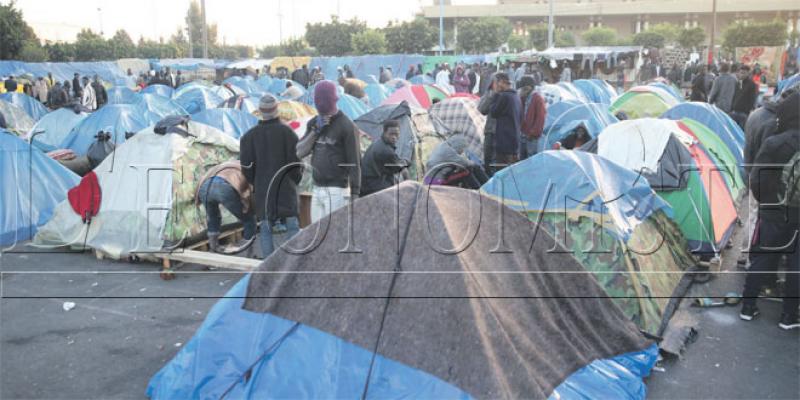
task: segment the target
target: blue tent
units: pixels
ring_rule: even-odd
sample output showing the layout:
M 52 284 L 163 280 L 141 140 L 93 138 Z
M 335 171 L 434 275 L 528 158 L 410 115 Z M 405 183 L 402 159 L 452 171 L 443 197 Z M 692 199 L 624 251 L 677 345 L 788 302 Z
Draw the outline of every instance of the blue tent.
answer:
M 66 199 L 67 191 L 79 183 L 80 178 L 69 170 L 40 151 L 31 149 L 28 143 L 6 131 L 0 130 L 0 173 L 4 187 L 0 194 L 0 246 L 8 246 L 31 238 L 38 228 L 50 219 L 56 206 Z
M 156 94 L 167 98 L 171 98 L 175 90 L 169 86 L 161 84 L 154 84 L 148 86 L 141 90 L 140 94 Z
M 108 104 L 131 104 L 135 103 L 138 99 L 138 94 L 132 90 L 126 87 L 113 87 L 107 90 L 108 100 Z
M 147 118 L 150 125 L 157 123 L 158 121 L 167 116 L 174 115 L 186 115 L 189 113 L 175 101 L 165 97 L 152 93 L 146 93 L 139 96 L 138 100 L 134 104 L 137 108 L 141 109 L 143 113 Z
M 61 146 L 73 150 L 76 154 L 85 155 L 92 143 L 96 140 L 95 135 L 100 131 L 111 133 L 113 143 L 121 143 L 125 141 L 125 134 L 129 132 L 135 133 L 148 126 L 150 120 L 154 117 L 148 117 L 145 112 L 136 106 L 127 104 L 116 104 L 105 106 L 90 115 L 73 128 Z
M 425 74 L 420 74 L 422 75 L 417 75 L 413 77 L 409 80 L 410 83 L 415 84 L 434 84 L 435 82 L 434 78 L 431 77 Z
M 63 143 L 73 128 L 90 115 L 81 111 L 76 113 L 73 109 L 67 108 L 61 108 L 46 115 L 38 121 L 31 131 L 33 132 L 43 131 L 31 139 L 29 139 L 34 146 L 46 152 L 62 148 Z
M 233 76 L 224 80 L 223 83 L 227 83 L 236 86 L 244 91 L 247 95 L 259 97 L 264 94 L 267 90 L 258 85 L 252 78 L 244 78 L 237 76 Z
M 269 91 L 270 87 L 271 87 L 273 82 L 273 78 L 268 75 L 263 75 L 256 80 L 255 83 L 265 91 Z
M 376 107 L 380 105 L 387 98 L 388 98 L 391 92 L 385 85 L 372 83 L 366 86 L 365 91 L 369 99 L 371 107 Z
M 285 79 L 279 79 L 275 78 L 277 79 L 273 79 L 271 84 L 267 91 L 277 96 L 284 92 L 286 89 L 286 83 L 291 82 L 293 86 L 300 88 L 304 93 L 308 93 L 304 86 L 294 81 L 289 80 Z
M 5 121 L 7 129 L 21 136 L 27 134 L 34 125 L 37 122 L 29 116 L 22 107 L 13 104 L 6 101 L 0 100 L 0 113 Z
M 216 108 L 225 100 L 210 89 L 205 87 L 196 87 L 182 93 L 173 99 L 190 114 L 194 114 L 207 109 Z
M 664 113 L 660 118 L 675 120 L 679 120 L 683 118 L 690 118 L 703 124 L 717 134 L 736 158 L 737 163 L 743 168 L 743 158 L 744 134 L 740 127 L 725 113 L 715 106 L 704 102 L 687 102 L 676 105 Z
M 174 90 L 172 94 L 172 98 L 174 99 L 180 96 L 185 93 L 198 88 L 203 89 L 211 89 L 214 85 L 209 82 L 201 80 L 195 80 L 183 84 Z
M 587 79 L 582 79 L 571 82 L 579 90 L 593 103 L 598 103 L 608 105 L 612 104 L 612 99 L 616 96 L 615 92 L 609 90 L 610 87 L 605 82 L 594 79 L 591 80 Z
M 605 127 L 619 121 L 608 110 L 607 106 L 596 103 L 584 103 L 573 100 L 564 100 L 549 105 L 542 135 L 538 143 L 539 151 L 550 149 L 555 143 L 564 139 L 577 127 L 581 125 L 585 127 L 592 138 L 597 137 Z
M 33 120 L 37 121 L 50 111 L 36 99 L 23 93 L 13 92 L 15 93 L 6 93 L 0 94 L 0 100 L 6 101 L 23 109 Z
M 340 94 L 337 102 L 337 106 L 339 110 L 346 115 L 352 120 L 354 120 L 360 117 L 368 112 L 370 108 L 363 101 L 352 96 L 347 94 Z
M 800 73 L 797 73 L 782 80 L 777 83 L 777 88 L 775 92 L 775 96 L 779 95 L 786 89 L 800 83 Z
M 684 102 L 686 99 L 679 91 L 675 86 L 661 82 L 652 82 L 647 85 L 651 86 L 658 87 L 664 90 L 671 95 L 680 102 Z
M 360 398 L 364 389 L 364 381 L 374 353 L 321 330 L 267 313 L 250 312 L 242 309 L 251 275 L 246 275 L 212 309 L 194 336 L 173 359 L 151 378 L 146 391 L 147 396 L 154 399 L 169 398 L 286 398 L 292 393 L 326 393 L 335 398 Z M 573 373 L 556 388 L 551 398 L 597 398 L 644 399 L 647 390 L 641 378 L 648 376 L 658 356 L 658 347 L 654 345 L 645 350 L 602 360 L 597 360 Z M 375 354 L 373 369 L 375 376 L 369 389 L 375 398 L 397 399 L 404 398 L 470 398 L 469 394 L 431 374 Z M 251 369 L 253 379 L 242 380 L 242 374 Z
M 209 125 L 218 129 L 234 138 L 238 139 L 250 129 L 258 124 L 258 119 L 252 115 L 246 112 L 240 110 L 228 108 L 219 108 L 215 109 L 208 109 L 192 115 L 191 120 Z

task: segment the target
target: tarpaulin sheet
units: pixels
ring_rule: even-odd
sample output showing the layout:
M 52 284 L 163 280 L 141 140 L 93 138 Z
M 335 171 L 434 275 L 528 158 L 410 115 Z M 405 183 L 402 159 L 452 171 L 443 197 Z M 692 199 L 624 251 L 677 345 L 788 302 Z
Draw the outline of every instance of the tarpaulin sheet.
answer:
M 140 94 L 138 99 L 134 105 L 138 108 L 142 110 L 142 113 L 148 121 L 148 125 L 153 125 L 165 117 L 173 115 L 185 115 L 190 114 L 174 100 L 156 94 L 148 93 Z
M 92 143 L 96 141 L 95 137 L 100 130 L 111 134 L 111 142 L 119 144 L 125 141 L 125 134 L 129 132 L 135 133 L 147 127 L 150 121 L 142 110 L 134 105 L 122 104 L 118 105 L 107 105 L 94 112 L 74 127 L 60 147 L 70 149 L 79 155 L 85 155 Z
M 136 103 L 140 95 L 127 87 L 121 87 L 117 86 L 107 89 L 108 100 L 108 104 L 131 104 Z
M 150 60 L 151 65 L 153 70 L 160 70 L 169 66 L 173 70 L 181 70 L 194 71 L 203 68 L 211 68 L 213 69 L 222 68 L 229 63 L 227 60 L 219 60 L 196 58 L 181 58 L 177 59 L 162 59 Z
M 61 108 L 46 115 L 35 124 L 27 138 L 30 142 L 32 133 L 43 131 L 32 138 L 32 142 L 33 146 L 47 152 L 62 148 L 62 145 L 72 129 L 90 115 L 84 112 L 76 112 L 69 108 Z
M 71 81 L 74 73 L 78 73 L 82 76 L 87 76 L 91 77 L 97 75 L 105 81 L 110 82 L 115 82 L 118 78 L 122 78 L 126 75 L 118 66 L 115 62 L 75 62 L 53 63 L 49 62 L 39 63 L 27 63 L 19 61 L 0 61 L 0 76 L 14 75 L 19 76 L 27 73 L 35 77 L 46 77 L 48 73 L 52 73 L 54 79 L 61 81 L 67 80 Z
M 237 109 L 227 108 L 219 108 L 217 109 L 208 109 L 192 115 L 191 119 L 196 122 L 203 123 L 214 127 L 236 139 L 238 139 L 254 126 L 258 124 L 258 119 L 249 113 Z
M 151 66 L 149 60 L 145 59 L 131 58 L 126 59 L 120 59 L 116 61 L 118 67 L 126 76 L 129 68 L 134 77 L 139 76 L 139 74 L 148 72 Z
M 259 97 L 268 91 L 259 85 L 250 77 L 243 78 L 238 76 L 234 76 L 228 78 L 223 81 L 223 83 L 227 83 L 236 86 L 244 91 L 247 95 Z
M 194 114 L 206 109 L 217 108 L 225 99 L 214 92 L 212 88 L 198 86 L 184 92 L 174 98 L 174 101 L 190 114 Z
M 800 73 L 797 73 L 782 80 L 778 82 L 776 92 L 775 94 L 776 96 L 782 93 L 786 89 L 800 83 Z M 800 52 L 797 53 L 800 54 Z
M 273 59 L 270 64 L 270 69 L 273 74 L 277 73 L 277 70 L 281 68 L 286 68 L 290 74 L 296 69 L 301 68 L 303 64 L 309 66 L 309 70 L 311 68 L 310 65 L 313 58 L 305 56 L 293 57 L 281 57 L 277 57 Z
M 146 94 L 150 93 L 159 95 L 167 98 L 171 98 L 173 93 L 175 90 L 171 87 L 166 85 L 160 84 L 153 84 L 149 85 L 140 91 L 141 94 Z
M 605 82 L 597 80 L 582 79 L 571 82 L 574 86 L 583 93 L 583 94 L 590 102 L 610 105 L 616 94 Z
M 68 190 L 79 183 L 80 178 L 57 162 L 49 158 L 41 151 L 32 148 L 23 140 L 5 131 L 0 130 L 0 174 L 4 188 L 0 192 L 0 246 L 9 246 L 22 241 L 30 239 L 39 227 L 49 220 L 56 206 L 66 199 Z
M 39 120 L 50 111 L 38 100 L 26 94 L 14 92 L 15 93 L 6 93 L 0 94 L 0 100 L 9 102 L 10 103 L 16 105 L 21 108 L 35 121 Z
M 346 94 L 340 94 L 337 103 L 337 108 L 350 118 L 351 120 L 355 120 L 368 112 L 368 111 L 374 107 L 369 107 L 365 102 L 350 95 Z
M 25 135 L 36 123 L 22 108 L 14 104 L 4 101 L 0 101 L 0 114 L 2 114 L 6 124 L 6 129 L 15 133 L 21 136 Z

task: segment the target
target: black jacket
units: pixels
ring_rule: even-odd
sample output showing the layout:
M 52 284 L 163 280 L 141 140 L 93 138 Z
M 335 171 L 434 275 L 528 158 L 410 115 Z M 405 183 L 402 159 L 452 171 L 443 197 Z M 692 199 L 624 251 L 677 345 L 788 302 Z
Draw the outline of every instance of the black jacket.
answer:
M 298 207 L 297 185 L 300 181 L 302 176 L 302 167 L 284 167 L 290 164 L 300 162 L 296 155 L 297 135 L 277 118 L 266 121 L 261 121 L 242 136 L 240 140 L 240 160 L 242 167 L 242 171 L 248 182 L 254 185 L 254 198 L 256 214 L 259 220 L 264 220 L 265 216 L 271 220 L 278 218 L 295 217 L 299 216 Z
M 68 95 L 62 86 L 58 86 L 51 89 L 48 94 L 48 106 L 52 109 L 56 109 L 61 107 L 65 105 L 68 101 Z
M 789 163 L 792 157 L 800 151 L 800 129 L 794 128 L 782 133 L 774 135 L 766 139 L 757 155 L 750 175 L 751 191 L 760 204 L 759 209 L 759 219 L 780 223 L 784 223 L 788 221 L 800 222 L 800 213 L 797 207 L 775 206 L 769 205 L 779 203 L 780 194 L 785 193 L 786 188 L 782 178 L 784 166 Z
M 737 90 L 736 90 L 732 107 L 732 111 L 748 114 L 752 111 L 756 103 L 758 94 L 758 90 L 755 83 L 748 77 L 739 83 Z
M 99 82 L 92 82 L 91 84 L 93 89 L 95 90 L 95 94 L 97 103 L 97 108 L 108 103 L 108 96 L 104 85 Z
M 79 78 L 75 77 L 72 82 L 72 88 L 74 97 L 80 97 L 82 94 L 82 87 Z
M 399 158 L 396 153 L 396 147 L 381 138 L 371 144 L 364 156 L 362 162 L 362 171 L 361 196 L 365 196 L 382 190 L 390 187 L 395 184 L 394 175 L 400 172 L 407 164 L 407 162 Z
M 519 143 L 521 124 L 522 107 L 520 98 L 516 91 L 510 89 L 505 91 L 497 93 L 496 98 L 489 115 L 497 120 L 495 130 L 494 142 L 495 146 L 495 152 L 505 154 L 517 154 L 519 147 Z
M 318 131 L 317 127 L 319 118 L 312 119 L 308 124 L 307 134 L 312 134 L 316 135 L 315 143 L 312 152 L 311 164 L 313 168 L 312 175 L 315 186 L 345 188 L 348 184 L 348 176 L 351 194 L 359 195 L 361 184 L 361 160 L 359 142 L 355 125 L 346 115 L 340 111 L 331 117 L 330 123 Z
M 705 74 L 699 73 L 692 81 L 691 93 L 690 97 L 691 101 L 699 101 L 703 102 L 707 101 L 706 83 L 705 78 L 706 80 Z
M 745 124 L 745 135 L 744 156 L 745 182 L 749 184 L 749 176 L 752 166 L 764 140 L 777 133 L 777 126 L 776 103 L 767 100 L 764 105 L 750 114 Z

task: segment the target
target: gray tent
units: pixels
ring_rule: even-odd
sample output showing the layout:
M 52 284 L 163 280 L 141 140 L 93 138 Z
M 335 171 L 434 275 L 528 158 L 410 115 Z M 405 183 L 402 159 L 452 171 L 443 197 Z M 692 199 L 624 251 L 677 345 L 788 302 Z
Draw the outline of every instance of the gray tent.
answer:
M 398 156 L 406 160 L 411 160 L 414 153 L 415 146 L 417 139 L 412 126 L 411 115 L 411 111 L 407 102 L 404 101 L 399 104 L 382 105 L 361 116 L 353 122 L 374 141 L 381 137 L 383 130 L 383 122 L 390 120 L 398 120 L 400 125 L 400 138 L 397 145 L 397 152 Z

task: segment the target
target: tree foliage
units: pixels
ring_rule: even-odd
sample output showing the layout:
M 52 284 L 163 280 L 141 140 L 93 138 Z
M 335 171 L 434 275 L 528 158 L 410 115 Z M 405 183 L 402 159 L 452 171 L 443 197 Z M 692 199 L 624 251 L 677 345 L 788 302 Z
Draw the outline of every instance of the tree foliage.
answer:
M 595 27 L 583 32 L 582 37 L 584 43 L 588 46 L 609 46 L 617 44 L 616 30 L 604 27 Z
M 525 36 L 521 35 L 511 34 L 508 39 L 507 42 L 509 50 L 513 52 L 520 52 L 528 49 L 528 42 L 529 42 Z
M 106 40 L 100 35 L 94 32 L 90 29 L 82 29 L 78 34 L 74 45 L 76 61 L 97 61 L 110 60 L 114 58 L 114 54 L 112 48 Z
M 311 56 L 315 55 L 314 50 L 310 48 L 303 37 L 291 38 L 278 45 L 268 45 L 258 50 L 259 56 L 262 58 L 273 58 L 281 56 Z
M 555 47 L 571 47 L 576 45 L 576 40 L 574 36 L 571 32 L 555 32 Z
M 362 32 L 351 35 L 351 45 L 354 54 L 362 55 L 365 54 L 381 54 L 385 53 L 387 48 L 384 33 L 378 30 L 373 29 L 369 29 Z
M 423 18 L 417 18 L 410 22 L 394 23 L 390 22 L 384 30 L 388 51 L 393 53 L 414 54 L 419 54 L 432 48 L 437 42 L 437 30 L 427 21 Z
M 723 46 L 726 50 L 733 52 L 736 47 L 765 46 L 777 46 L 784 45 L 787 39 L 787 33 L 784 24 L 777 20 L 772 22 L 744 24 L 740 23 L 729 25 L 725 30 L 723 34 L 724 37 Z
M 682 29 L 677 39 L 677 43 L 682 47 L 688 49 L 695 49 L 700 47 L 704 43 L 706 39 L 706 35 L 704 30 L 700 27 L 693 27 L 695 28 Z
M 48 61 L 49 56 L 47 51 L 38 41 L 34 40 L 26 40 L 24 43 L 19 55 L 19 59 L 26 62 L 43 62 Z
M 339 56 L 351 53 L 353 49 L 351 39 L 352 35 L 366 31 L 366 23 L 355 18 L 346 22 L 342 22 L 335 16 L 331 16 L 331 21 L 328 23 L 310 23 L 306 24 L 305 38 L 309 45 L 314 47 L 321 55 L 330 56 Z
M 677 25 L 665 22 L 657 24 L 655 24 L 649 27 L 645 32 L 648 32 L 657 34 L 664 38 L 664 44 L 675 44 L 682 30 L 682 28 Z
M 70 43 L 60 42 L 46 42 L 44 48 L 47 52 L 49 61 L 54 62 L 72 62 L 75 58 L 75 51 L 74 44 Z
M 20 54 L 27 41 L 35 41 L 36 37 L 32 30 L 27 24 L 24 19 L 21 11 L 15 8 L 15 4 L 12 0 L 8 5 L 0 4 L 0 59 L 15 59 L 20 57 Z
M 543 50 L 547 48 L 548 44 L 548 29 L 546 24 L 538 24 L 529 30 L 528 34 L 529 44 L 538 50 Z M 576 40 L 574 36 L 571 32 L 555 30 L 554 35 L 555 47 L 571 47 L 576 45 Z
M 475 19 L 469 19 L 459 23 L 457 43 L 459 49 L 470 53 L 495 51 L 504 43 L 506 43 L 513 30 L 511 23 L 506 18 L 498 17 L 482 17 Z
M 136 47 L 133 41 L 129 35 L 125 30 L 118 30 L 108 42 L 111 48 L 113 58 L 118 59 L 135 57 L 136 53 Z
M 666 38 L 660 33 L 648 30 L 633 35 L 632 40 L 635 45 L 641 46 L 647 48 L 663 48 L 666 42 Z
M 193 0 L 189 6 L 185 19 L 188 29 L 188 39 L 192 44 L 193 57 L 203 57 L 203 20 L 201 10 L 197 1 Z M 206 24 L 209 53 L 211 57 L 212 47 L 217 45 L 217 24 Z

